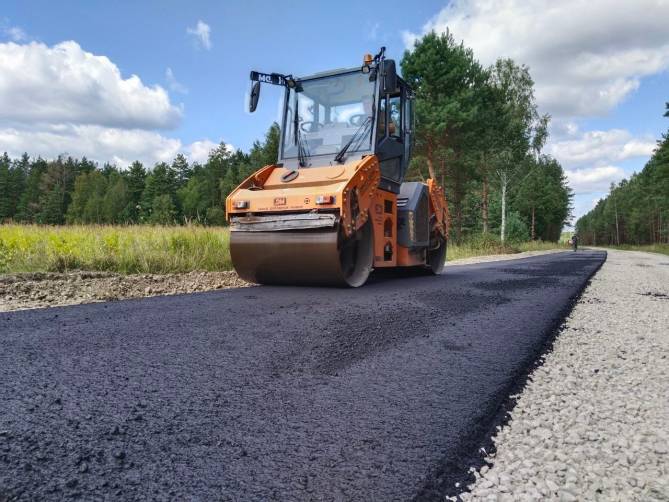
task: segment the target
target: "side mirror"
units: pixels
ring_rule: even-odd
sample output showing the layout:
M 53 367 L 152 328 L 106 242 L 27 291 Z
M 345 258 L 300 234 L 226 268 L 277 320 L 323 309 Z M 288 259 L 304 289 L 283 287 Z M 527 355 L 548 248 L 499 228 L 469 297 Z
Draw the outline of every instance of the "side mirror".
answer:
M 252 84 L 251 93 L 249 99 L 249 112 L 253 113 L 256 110 L 259 98 L 260 92 L 260 83 L 261 82 L 257 81 Z
M 397 75 L 395 61 L 393 60 L 387 59 L 383 61 L 382 75 L 383 77 L 383 89 L 384 93 L 394 93 L 397 88 Z

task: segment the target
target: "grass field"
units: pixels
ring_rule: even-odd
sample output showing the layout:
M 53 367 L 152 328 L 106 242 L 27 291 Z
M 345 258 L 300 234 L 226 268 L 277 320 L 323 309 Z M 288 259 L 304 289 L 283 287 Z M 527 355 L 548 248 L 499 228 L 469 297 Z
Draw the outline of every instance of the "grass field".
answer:
M 28 225 L 1 225 L 0 230 L 0 273 L 33 272 L 62 272 L 72 270 L 107 271 L 123 273 L 173 273 L 197 270 L 214 271 L 231 269 L 229 250 L 229 231 L 225 228 L 138 226 L 67 226 L 59 227 Z
M 117 272 L 122 274 L 141 273 L 153 273 L 157 274 L 199 271 L 217 271 L 232 269 L 229 251 L 229 229 L 221 227 L 104 226 L 65 226 L 61 227 L 7 224 L 0 226 L 0 273 L 39 272 L 62 272 L 76 270 Z M 492 236 L 480 236 L 460 245 L 449 244 L 448 260 L 492 254 L 502 254 L 557 248 L 558 244 L 537 242 L 503 245 Z

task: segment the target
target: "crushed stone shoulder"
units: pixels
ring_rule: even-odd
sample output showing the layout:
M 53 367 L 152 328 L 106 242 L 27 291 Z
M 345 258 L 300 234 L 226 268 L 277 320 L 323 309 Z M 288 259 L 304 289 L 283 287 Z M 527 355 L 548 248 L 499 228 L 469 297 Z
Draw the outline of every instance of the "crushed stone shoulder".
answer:
M 465 501 L 503 500 L 599 500 L 652 501 L 669 500 L 669 257 L 642 252 L 609 251 L 607 261 L 595 276 L 568 318 L 550 353 L 546 355 L 543 364 L 534 371 L 511 413 L 511 420 L 494 437 L 496 452 L 487 457 L 487 464 L 474 473 L 477 480 L 459 497 Z

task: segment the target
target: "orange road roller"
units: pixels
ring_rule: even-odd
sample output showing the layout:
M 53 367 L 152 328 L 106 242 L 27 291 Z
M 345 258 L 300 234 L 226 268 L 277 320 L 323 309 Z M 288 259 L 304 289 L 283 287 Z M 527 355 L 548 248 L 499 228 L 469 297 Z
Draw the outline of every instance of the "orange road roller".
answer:
M 376 56 L 366 55 L 360 67 L 325 72 L 301 78 L 274 73 L 251 72 L 250 112 L 256 111 L 261 83 L 285 86 L 278 162 L 260 169 L 240 184 L 226 199 L 226 212 L 230 227 L 230 250 L 234 268 L 244 280 L 261 284 L 305 285 L 359 287 L 365 283 L 374 268 L 419 267 L 439 275 L 445 264 L 448 232 L 448 213 L 443 188 L 432 178 L 425 183 L 404 181 L 411 156 L 414 132 L 413 105 L 415 96 L 407 83 L 397 75 L 395 61 L 385 58 L 383 47 Z

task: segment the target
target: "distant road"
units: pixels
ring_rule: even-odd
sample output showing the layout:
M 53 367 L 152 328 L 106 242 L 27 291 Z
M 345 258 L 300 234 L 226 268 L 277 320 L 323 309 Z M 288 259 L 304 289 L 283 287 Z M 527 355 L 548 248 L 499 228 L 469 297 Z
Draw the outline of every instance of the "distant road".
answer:
M 361 289 L 262 287 L 0 314 L 0 500 L 42 500 L 78 496 L 84 499 L 271 500 L 385 500 L 430 499 L 453 490 L 490 427 L 499 408 L 569 310 L 573 301 L 607 256 L 601 250 L 552 254 L 517 260 L 451 267 L 440 277 L 376 278 Z

